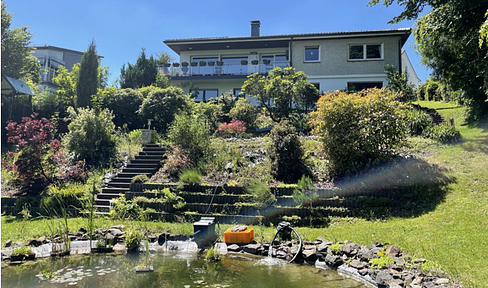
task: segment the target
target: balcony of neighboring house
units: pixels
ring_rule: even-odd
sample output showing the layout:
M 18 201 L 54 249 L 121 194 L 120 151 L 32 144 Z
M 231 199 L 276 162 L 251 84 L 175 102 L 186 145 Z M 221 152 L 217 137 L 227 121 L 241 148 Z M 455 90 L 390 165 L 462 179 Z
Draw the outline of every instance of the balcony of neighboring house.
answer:
M 266 74 L 276 67 L 286 68 L 290 66 L 290 62 L 286 59 L 286 55 L 262 55 L 259 57 L 254 57 L 251 61 L 248 56 L 216 57 L 191 57 L 191 62 L 185 62 L 160 65 L 158 68 L 160 72 L 173 79 L 192 77 L 192 79 L 203 78 L 244 78 L 248 75 L 255 73 Z

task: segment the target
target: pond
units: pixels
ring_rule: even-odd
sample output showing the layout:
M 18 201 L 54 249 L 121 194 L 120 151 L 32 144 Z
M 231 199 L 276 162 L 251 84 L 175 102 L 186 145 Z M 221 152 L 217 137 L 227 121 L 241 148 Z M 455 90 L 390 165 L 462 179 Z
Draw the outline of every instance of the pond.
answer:
M 280 287 L 367 287 L 361 283 L 340 275 L 334 270 L 321 270 L 308 265 L 286 264 L 277 260 L 266 261 L 237 254 L 229 254 L 223 257 L 222 261 L 215 263 L 207 262 L 195 254 L 159 253 L 150 254 L 149 262 L 155 271 L 151 273 L 135 273 L 135 267 L 144 262 L 144 255 L 96 255 L 86 256 L 78 255 L 56 259 L 43 259 L 17 266 L 2 265 L 1 274 L 1 287 L 118 287 L 215 287 Z M 53 283 L 39 279 L 45 275 L 51 274 L 51 281 L 60 283 Z

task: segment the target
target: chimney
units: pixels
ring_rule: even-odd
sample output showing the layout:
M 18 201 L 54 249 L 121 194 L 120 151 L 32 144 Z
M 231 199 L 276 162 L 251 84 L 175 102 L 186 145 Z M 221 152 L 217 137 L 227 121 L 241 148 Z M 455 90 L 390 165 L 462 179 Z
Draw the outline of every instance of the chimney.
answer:
M 259 37 L 260 35 L 260 26 L 261 24 L 259 20 L 253 20 L 255 21 L 250 21 L 251 25 L 251 37 Z

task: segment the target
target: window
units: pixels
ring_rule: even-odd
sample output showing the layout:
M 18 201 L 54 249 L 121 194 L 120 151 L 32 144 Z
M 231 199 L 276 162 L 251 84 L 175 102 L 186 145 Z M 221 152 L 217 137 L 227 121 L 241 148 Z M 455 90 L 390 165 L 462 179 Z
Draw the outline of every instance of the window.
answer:
M 320 83 L 310 83 L 313 85 L 317 88 L 317 90 L 321 91 L 320 90 Z
M 348 82 L 347 85 L 347 90 L 350 91 L 360 91 L 365 89 L 374 88 L 381 88 L 383 87 L 383 83 L 381 82 Z
M 218 89 L 200 89 L 202 90 L 193 91 L 195 90 L 191 91 L 190 90 L 191 94 L 195 96 L 194 99 L 195 102 L 202 102 L 200 101 L 206 102 L 212 99 L 216 99 L 218 95 Z
M 319 47 L 306 47 L 305 50 L 305 62 L 319 62 L 320 60 L 320 51 Z
M 349 60 L 366 60 L 381 59 L 383 58 L 382 53 L 382 44 L 366 44 L 364 45 L 350 45 L 349 48 Z

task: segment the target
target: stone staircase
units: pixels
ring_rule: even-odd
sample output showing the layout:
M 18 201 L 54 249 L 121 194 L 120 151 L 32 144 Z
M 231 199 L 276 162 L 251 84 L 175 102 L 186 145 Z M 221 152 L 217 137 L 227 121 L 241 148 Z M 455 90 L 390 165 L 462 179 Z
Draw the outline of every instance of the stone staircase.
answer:
M 139 154 L 132 160 L 129 163 L 116 177 L 112 178 L 105 188 L 96 196 L 95 206 L 97 210 L 97 214 L 109 214 L 112 199 L 120 197 L 120 194 L 126 195 L 124 194 L 129 191 L 132 178 L 137 175 L 147 175 L 149 178 L 158 171 L 161 162 L 167 150 L 156 144 L 147 144 Z
M 444 123 L 446 123 L 445 119 L 434 109 L 433 108 L 429 108 L 423 107 L 419 105 L 415 104 L 411 104 L 415 109 L 423 111 L 430 115 L 432 119 L 434 125 L 438 125 Z

